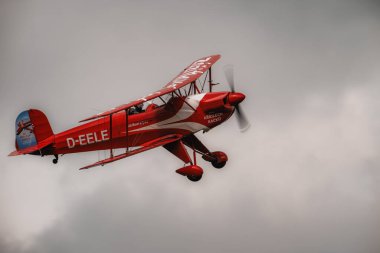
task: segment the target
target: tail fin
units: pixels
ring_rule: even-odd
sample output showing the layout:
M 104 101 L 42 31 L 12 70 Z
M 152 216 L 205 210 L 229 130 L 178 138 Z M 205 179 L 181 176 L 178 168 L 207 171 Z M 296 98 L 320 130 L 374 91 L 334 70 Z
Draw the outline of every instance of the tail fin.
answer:
M 24 154 L 28 154 L 33 153 L 45 147 L 54 142 L 54 135 L 50 125 L 47 118 L 44 113 L 35 109 L 31 109 L 26 111 L 21 112 L 16 119 L 16 151 L 12 152 L 9 156 Z

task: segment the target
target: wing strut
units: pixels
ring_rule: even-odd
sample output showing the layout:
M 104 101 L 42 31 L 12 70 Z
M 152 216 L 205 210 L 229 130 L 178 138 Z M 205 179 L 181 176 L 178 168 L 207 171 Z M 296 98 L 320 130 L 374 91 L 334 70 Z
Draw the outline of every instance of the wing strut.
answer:
M 209 73 L 209 91 L 212 92 L 212 85 L 213 87 L 212 80 L 212 75 L 211 66 L 208 71 Z
M 193 87 L 194 91 L 193 90 L 194 94 L 197 94 L 197 91 L 199 95 L 200 92 L 197 86 L 196 87 L 196 82 L 194 82 L 196 81 L 192 82 Z
M 112 122 L 113 114 L 110 114 L 110 157 L 113 158 L 113 152 L 112 145 L 113 131 L 112 132 L 113 128 Z
M 172 92 L 185 103 L 194 111 L 196 111 L 196 109 L 192 106 L 181 96 L 175 91 Z
M 129 150 L 129 143 L 128 128 L 128 123 L 129 109 L 125 109 L 125 114 L 126 120 L 125 125 L 126 123 L 126 154 Z

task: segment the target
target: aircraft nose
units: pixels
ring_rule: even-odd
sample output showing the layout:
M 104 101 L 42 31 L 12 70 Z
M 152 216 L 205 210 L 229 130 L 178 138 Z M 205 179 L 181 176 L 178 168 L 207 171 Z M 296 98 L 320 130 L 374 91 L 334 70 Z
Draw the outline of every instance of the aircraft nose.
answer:
M 245 99 L 245 95 L 241 93 L 230 92 L 228 96 L 228 100 L 231 105 L 234 106 L 238 105 L 240 103 Z

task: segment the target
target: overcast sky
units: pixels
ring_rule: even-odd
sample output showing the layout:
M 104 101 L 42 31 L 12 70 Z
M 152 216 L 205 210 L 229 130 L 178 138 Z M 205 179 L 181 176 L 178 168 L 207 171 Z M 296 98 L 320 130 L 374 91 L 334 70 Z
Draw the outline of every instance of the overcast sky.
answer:
M 213 252 L 314 253 L 380 253 L 380 160 L 379 156 L 380 140 L 380 5 L 378 1 L 323 0 L 319 1 L 268 0 L 264 1 L 145 1 L 31 1 L 0 0 L 0 9 L 0 155 L 0 252 L 19 253 L 84 252 Z M 242 105 L 253 126 L 241 135 L 234 117 L 208 133 L 196 135 L 212 150 L 221 150 L 228 154 L 229 160 L 224 169 L 217 170 L 199 158 L 205 173 L 201 181 L 194 183 L 174 172 L 184 164 L 161 147 L 105 166 L 81 172 L 77 169 L 104 157 L 104 151 L 63 156 L 57 165 L 52 164 L 51 157 L 24 156 L 6 157 L 14 148 L 14 122 L 19 112 L 32 107 L 44 111 L 56 133 L 75 126 L 78 121 L 94 114 L 143 96 L 162 87 L 185 67 L 198 58 L 217 53 L 223 56 L 215 65 L 215 81 L 220 82 L 217 90 L 228 90 L 222 71 L 224 64 L 235 64 L 236 88 L 248 96 Z

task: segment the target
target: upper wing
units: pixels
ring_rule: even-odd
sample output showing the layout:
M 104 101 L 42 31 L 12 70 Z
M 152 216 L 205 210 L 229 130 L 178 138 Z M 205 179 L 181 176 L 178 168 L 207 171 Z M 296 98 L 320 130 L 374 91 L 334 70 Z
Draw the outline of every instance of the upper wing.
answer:
M 153 99 L 172 92 L 182 87 L 183 87 L 199 78 L 202 74 L 206 72 L 216 61 L 220 59 L 221 55 L 212 55 L 207 57 L 204 57 L 194 62 L 186 68 L 178 75 L 161 89 L 162 90 L 157 91 L 137 100 L 131 102 L 127 104 L 122 105 L 105 112 L 97 114 L 85 119 L 79 122 L 82 122 L 102 117 L 121 111 Z
M 102 160 L 90 165 L 80 168 L 80 170 L 87 169 L 97 166 L 102 165 L 102 166 L 109 163 L 128 157 L 142 152 L 151 149 L 176 141 L 182 138 L 184 136 L 176 134 L 171 134 L 153 140 L 142 144 L 140 148 L 112 157 Z
M 170 91 L 169 92 L 173 90 L 178 89 L 196 80 L 211 67 L 216 61 L 220 59 L 221 55 L 211 55 L 213 56 L 204 57 L 195 61 L 185 69 L 171 81 L 166 85 L 165 84 L 164 89 L 169 89 Z

